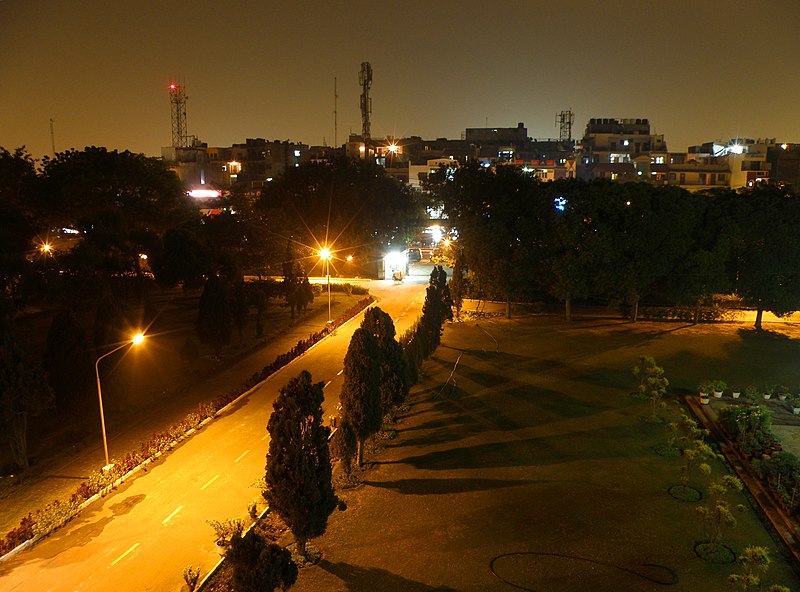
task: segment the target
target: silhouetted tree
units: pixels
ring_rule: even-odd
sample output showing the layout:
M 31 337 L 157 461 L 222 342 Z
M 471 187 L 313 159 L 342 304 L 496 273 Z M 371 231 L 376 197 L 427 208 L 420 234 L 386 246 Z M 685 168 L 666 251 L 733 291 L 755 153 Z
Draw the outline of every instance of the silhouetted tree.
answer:
M 243 536 L 236 536 L 232 538 L 230 546 L 226 554 L 226 559 L 230 562 L 233 569 L 233 581 L 235 592 L 272 592 L 277 589 L 288 590 L 296 581 L 298 574 L 298 569 L 288 550 L 274 543 L 271 543 L 252 529 Z
M 215 356 L 219 357 L 222 348 L 230 342 L 232 330 L 232 319 L 227 286 L 217 275 L 211 275 L 207 280 L 200 300 L 197 323 L 197 334 L 200 341 L 209 345 L 214 349 Z
M 34 416 L 53 406 L 54 398 L 45 373 L 39 364 L 33 363 L 8 332 L 4 331 L 0 334 L 0 426 L 10 447 L 13 459 L 22 470 L 29 468 L 27 444 L 27 422 L 29 417 Z
M 71 310 L 63 310 L 54 317 L 48 333 L 46 349 L 43 360 L 43 366 L 48 375 L 50 385 L 55 395 L 56 408 L 64 415 L 73 419 L 78 426 L 84 423 L 87 415 L 88 405 L 95 388 L 94 355 L 87 334 Z
M 402 403 L 405 399 L 409 391 L 408 372 L 401 347 L 395 338 L 395 327 L 390 315 L 386 313 L 376 306 L 370 308 L 365 314 L 361 326 L 368 331 L 375 337 L 380 353 L 380 361 L 381 377 L 380 382 L 381 402 L 383 413 L 388 413 L 393 407 Z
M 303 370 L 298 377 L 294 378 L 281 390 L 268 423 L 270 442 L 266 465 L 266 488 L 264 496 L 271 508 L 281 516 L 295 537 L 299 553 L 305 557 L 307 540 L 324 534 L 329 516 L 338 504 L 331 483 L 331 465 L 328 441 L 330 429 L 322 424 L 323 382 L 312 383 L 311 374 Z
M 344 361 L 344 378 L 340 399 L 343 419 L 352 426 L 358 440 L 358 466 L 363 465 L 363 449 L 366 438 L 378 432 L 382 422 L 380 382 L 380 354 L 376 340 L 370 332 L 362 328 L 357 328 L 353 334 Z

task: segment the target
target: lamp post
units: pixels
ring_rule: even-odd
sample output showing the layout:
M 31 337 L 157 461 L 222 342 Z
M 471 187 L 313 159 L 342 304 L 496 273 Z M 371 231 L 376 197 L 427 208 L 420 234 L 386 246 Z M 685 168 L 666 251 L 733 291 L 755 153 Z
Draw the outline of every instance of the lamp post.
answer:
M 99 364 L 101 360 L 125 347 L 129 345 L 139 345 L 144 339 L 143 333 L 137 333 L 132 339 L 123 343 L 117 347 L 99 357 L 96 361 L 95 365 L 97 388 L 99 404 L 101 424 L 103 441 L 105 456 L 105 466 L 102 468 L 106 469 L 110 467 L 106 432 L 102 397 L 101 384 L 99 370 Z
M 326 261 L 326 276 L 327 280 L 328 302 L 328 324 L 332 323 L 331 322 L 331 298 L 330 275 L 330 265 L 331 253 L 329 247 L 325 247 L 320 250 L 320 258 Z

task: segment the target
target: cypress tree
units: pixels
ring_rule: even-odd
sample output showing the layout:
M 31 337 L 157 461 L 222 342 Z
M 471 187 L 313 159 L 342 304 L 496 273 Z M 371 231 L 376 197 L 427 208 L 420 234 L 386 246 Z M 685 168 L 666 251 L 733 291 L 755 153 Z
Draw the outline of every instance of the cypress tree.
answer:
M 325 533 L 328 517 L 336 507 L 337 501 L 331 484 L 332 473 L 328 440 L 330 429 L 322 424 L 323 382 L 313 383 L 310 372 L 304 371 L 282 388 L 267 426 L 270 436 L 270 442 L 266 465 L 266 489 L 264 496 L 268 503 L 283 519 L 295 537 L 299 553 L 305 557 L 307 541 Z
M 380 353 L 375 339 L 371 333 L 363 328 L 358 328 L 353 334 L 344 361 L 344 379 L 340 397 L 343 419 L 353 427 L 358 443 L 358 466 L 363 465 L 363 446 L 366 438 L 378 432 L 381 426 L 382 416 L 380 386 Z
M 401 346 L 395 339 L 395 329 L 394 324 L 390 316 L 378 307 L 372 307 L 365 313 L 361 327 L 370 332 L 376 339 L 380 352 L 381 382 L 380 387 L 382 408 L 384 413 L 388 412 L 391 408 L 402 403 L 405 399 L 409 390 L 408 370 Z

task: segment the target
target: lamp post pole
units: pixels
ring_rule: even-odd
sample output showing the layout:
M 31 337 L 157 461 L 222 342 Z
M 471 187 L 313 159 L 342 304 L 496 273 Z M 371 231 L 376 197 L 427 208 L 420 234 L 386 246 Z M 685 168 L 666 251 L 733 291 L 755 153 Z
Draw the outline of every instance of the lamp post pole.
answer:
M 332 323 L 331 322 L 331 295 L 330 272 L 330 255 L 326 259 L 326 272 L 327 280 L 328 302 L 328 324 Z
M 137 334 L 134 338 L 122 344 L 101 356 L 96 360 L 95 365 L 96 378 L 99 406 L 103 441 L 105 457 L 105 464 L 104 469 L 110 467 L 106 430 L 104 418 L 104 413 L 99 366 L 100 361 L 112 354 L 129 345 L 137 344 L 141 343 L 144 338 L 143 334 Z

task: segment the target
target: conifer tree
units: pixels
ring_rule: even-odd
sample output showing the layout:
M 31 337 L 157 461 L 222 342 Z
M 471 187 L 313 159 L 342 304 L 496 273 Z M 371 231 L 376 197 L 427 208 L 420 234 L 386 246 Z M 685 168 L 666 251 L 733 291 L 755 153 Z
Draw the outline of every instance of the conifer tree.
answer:
M 380 388 L 382 409 L 385 414 L 393 407 L 402 403 L 408 394 L 409 388 L 408 371 L 402 348 L 395 338 L 395 326 L 390 316 L 378 307 L 372 307 L 365 314 L 361 326 L 372 334 L 376 339 L 380 353 L 381 381 Z
M 363 465 L 363 446 L 366 438 L 378 432 L 381 426 L 382 414 L 380 395 L 380 355 L 376 340 L 370 332 L 363 328 L 359 328 L 353 333 L 344 362 L 344 380 L 340 397 L 343 419 L 352 426 L 358 440 L 358 466 Z
M 268 424 L 270 442 L 266 465 L 266 488 L 264 496 L 268 503 L 283 519 L 295 537 L 299 553 L 305 557 L 307 541 L 325 533 L 328 518 L 338 503 L 331 484 L 332 473 L 328 440 L 330 429 L 322 424 L 323 382 L 313 383 L 310 372 L 303 371 L 281 389 Z

